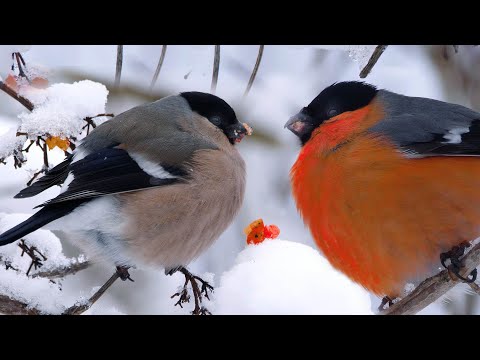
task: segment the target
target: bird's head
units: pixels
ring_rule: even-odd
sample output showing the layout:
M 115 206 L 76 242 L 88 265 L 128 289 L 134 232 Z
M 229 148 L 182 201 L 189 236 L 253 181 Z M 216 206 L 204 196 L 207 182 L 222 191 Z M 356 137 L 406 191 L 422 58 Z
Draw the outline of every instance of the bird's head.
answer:
M 303 146 L 311 137 L 313 132 L 324 124 L 337 119 L 341 119 L 340 114 L 357 110 L 369 105 L 374 98 L 378 91 L 375 86 L 363 82 L 353 81 L 345 82 L 335 83 L 323 90 L 308 106 L 303 108 L 300 112 L 290 118 L 284 126 L 294 133 L 301 141 Z
M 232 145 L 241 141 L 245 135 L 250 135 L 251 129 L 245 124 L 239 122 L 234 111 L 230 105 L 222 99 L 214 95 L 201 92 L 184 92 L 180 94 L 188 103 L 193 111 L 206 118 L 214 125 L 222 131 L 228 139 Z

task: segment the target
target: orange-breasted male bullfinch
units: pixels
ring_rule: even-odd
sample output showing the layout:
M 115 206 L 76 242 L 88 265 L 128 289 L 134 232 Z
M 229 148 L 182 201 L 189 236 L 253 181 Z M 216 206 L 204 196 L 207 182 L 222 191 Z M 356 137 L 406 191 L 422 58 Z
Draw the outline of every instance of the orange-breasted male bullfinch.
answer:
M 404 96 L 361 82 L 338 82 L 326 88 L 308 105 L 286 123 L 286 127 L 301 139 L 302 146 L 299 156 L 291 170 L 292 191 L 299 211 L 317 244 L 333 266 L 375 294 L 394 298 L 401 295 L 405 283 L 429 273 L 441 257 L 452 255 L 452 265 L 460 266 L 449 249 L 462 249 L 471 241 L 480 236 L 480 122 L 480 113 L 462 106 L 425 98 Z
M 92 257 L 103 257 L 123 269 L 133 266 L 161 267 L 170 272 L 185 266 L 209 247 L 230 224 L 241 207 L 245 188 L 245 164 L 235 146 L 247 133 L 245 126 L 238 121 L 235 112 L 225 101 L 214 95 L 198 92 L 186 92 L 133 108 L 100 125 L 82 141 L 72 154 L 32 185 L 19 192 L 15 197 L 20 198 L 31 197 L 55 185 L 62 185 L 61 194 L 39 206 L 40 210 L 22 223 L 0 235 L 0 245 L 9 244 L 41 227 L 62 230 Z

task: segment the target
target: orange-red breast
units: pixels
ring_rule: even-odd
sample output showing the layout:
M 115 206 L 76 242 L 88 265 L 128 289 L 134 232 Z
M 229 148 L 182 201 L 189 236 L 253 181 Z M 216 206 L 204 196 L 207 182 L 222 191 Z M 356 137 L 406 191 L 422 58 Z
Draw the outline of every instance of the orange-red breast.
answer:
M 302 146 L 298 159 L 290 171 L 293 193 L 298 209 L 318 245 L 333 266 L 377 295 L 398 296 L 407 281 L 425 275 L 439 260 L 439 254 L 455 246 L 480 236 L 480 134 L 480 114 L 465 107 L 425 98 L 403 96 L 360 82 L 340 82 L 326 88 L 306 107 L 288 121 L 286 126 L 301 139 Z

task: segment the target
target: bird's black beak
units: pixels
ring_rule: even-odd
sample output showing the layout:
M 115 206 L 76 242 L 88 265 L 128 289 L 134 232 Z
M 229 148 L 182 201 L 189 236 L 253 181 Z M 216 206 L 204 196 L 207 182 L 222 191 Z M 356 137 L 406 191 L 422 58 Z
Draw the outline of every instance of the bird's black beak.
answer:
M 310 116 L 306 114 L 301 111 L 297 114 L 291 117 L 287 122 L 284 127 L 288 129 L 294 133 L 294 134 L 300 138 L 302 138 L 306 135 L 310 135 L 314 128 L 314 124 L 313 120 Z
M 243 124 L 239 122 L 238 123 L 229 127 L 228 130 L 227 136 L 231 143 L 233 144 L 241 142 L 245 135 L 250 135 L 252 132 L 251 128 L 246 124 Z

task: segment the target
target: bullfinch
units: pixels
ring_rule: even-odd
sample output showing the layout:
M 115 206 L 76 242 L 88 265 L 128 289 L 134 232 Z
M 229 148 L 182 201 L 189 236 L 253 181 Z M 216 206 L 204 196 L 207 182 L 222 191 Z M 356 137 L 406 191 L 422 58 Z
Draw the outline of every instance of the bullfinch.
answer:
M 319 248 L 334 267 L 375 294 L 392 299 L 401 295 L 405 284 L 426 277 L 439 263 L 439 257 L 444 265 L 450 257 L 452 268 L 458 276 L 459 258 L 469 242 L 480 236 L 480 129 L 480 113 L 462 106 L 426 98 L 406 96 L 379 89 L 367 83 L 351 81 L 336 83 L 326 88 L 307 106 L 289 120 L 285 126 L 299 138 L 302 146 L 297 159 L 291 169 L 292 192 L 298 209 Z M 473 281 L 477 275 L 474 271 L 463 281 Z
M 42 227 L 61 230 L 91 257 L 107 260 L 124 270 L 134 266 L 162 267 L 168 274 L 186 265 L 208 248 L 230 224 L 241 207 L 245 189 L 245 163 L 235 146 L 247 133 L 246 127 L 238 121 L 234 111 L 223 99 L 210 94 L 198 92 L 185 92 L 178 95 L 166 97 L 154 102 L 135 107 L 98 126 L 65 160 L 47 172 L 43 177 L 17 194 L 16 198 L 31 197 L 55 185 L 63 186 L 58 196 L 40 205 L 41 209 L 25 221 L 0 235 L 0 245 L 9 244 Z

